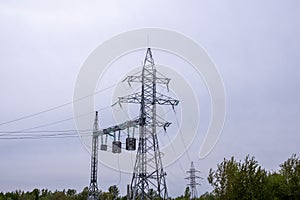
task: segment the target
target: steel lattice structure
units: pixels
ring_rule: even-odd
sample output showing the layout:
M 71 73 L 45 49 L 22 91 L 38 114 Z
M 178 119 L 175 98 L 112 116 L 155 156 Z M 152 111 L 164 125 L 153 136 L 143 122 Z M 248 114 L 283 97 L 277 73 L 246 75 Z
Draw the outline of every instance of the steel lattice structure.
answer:
M 156 119 L 156 105 L 170 105 L 173 107 L 178 105 L 179 101 L 170 97 L 161 94 L 156 91 L 157 84 L 164 84 L 168 86 L 170 79 L 162 76 L 158 76 L 153 57 L 150 48 L 148 48 L 145 57 L 142 70 L 141 75 L 137 76 L 129 76 L 125 79 L 128 83 L 133 82 L 141 83 L 141 92 L 136 93 L 123 97 L 119 97 L 119 103 L 133 103 L 140 104 L 140 118 L 138 147 L 134 169 L 130 188 L 131 190 L 130 199 L 149 199 L 160 198 L 167 199 L 168 197 L 166 181 L 166 173 L 164 172 L 161 155 L 158 142 L 156 126 L 163 126 L 165 127 L 171 124 L 160 122 Z
M 201 184 L 197 183 L 197 179 L 202 179 L 201 177 L 197 176 L 197 173 L 201 172 L 197 170 L 196 170 L 194 166 L 194 164 L 195 163 L 191 162 L 191 166 L 189 171 L 187 171 L 187 172 L 189 176 L 185 178 L 189 180 L 189 184 L 187 184 L 191 189 L 190 199 L 197 199 L 198 195 L 197 192 L 197 190 L 196 186 Z
M 90 184 L 88 192 L 88 200 L 98 200 L 99 198 L 99 191 L 97 183 L 97 178 L 98 160 L 98 128 L 99 130 L 98 121 L 98 112 L 96 112 L 93 129 L 92 144 L 91 164 L 91 177 Z
M 108 135 L 113 137 L 113 133 L 130 128 L 131 127 L 136 127 L 141 124 L 141 120 L 140 119 L 130 120 L 120 124 L 114 126 L 99 130 L 98 119 L 98 112 L 96 112 L 95 117 L 93 130 L 92 143 L 91 165 L 91 176 L 90 185 L 88 191 L 88 196 L 87 200 L 99 200 L 99 190 L 97 185 L 97 181 L 98 161 L 98 147 L 99 143 L 98 139 L 100 135 L 102 139 L 103 134 L 104 135 Z
M 119 97 L 119 103 L 135 103 L 140 104 L 140 115 L 138 119 L 127 121 L 121 124 L 110 127 L 105 129 L 99 130 L 98 121 L 98 112 L 96 112 L 93 131 L 92 142 L 91 167 L 91 179 L 88 194 L 88 200 L 99 200 L 99 190 L 97 185 L 98 151 L 98 139 L 100 135 L 103 141 L 103 135 L 108 135 L 113 137 L 115 132 L 130 128 L 139 126 L 139 141 L 134 170 L 130 188 L 131 190 L 130 199 L 155 199 L 160 198 L 167 199 L 168 197 L 166 182 L 165 178 L 166 174 L 163 169 L 162 159 L 157 137 L 156 127 L 162 127 L 165 129 L 172 123 L 158 121 L 156 118 L 156 105 L 170 105 L 173 107 L 178 105 L 179 101 L 170 97 L 164 95 L 157 92 L 156 89 L 157 84 L 164 84 L 168 87 L 170 80 L 169 78 L 158 76 L 150 48 L 148 48 L 146 54 L 141 75 L 139 76 L 128 76 L 127 79 L 128 83 L 133 82 L 141 82 L 141 92 L 124 97 Z

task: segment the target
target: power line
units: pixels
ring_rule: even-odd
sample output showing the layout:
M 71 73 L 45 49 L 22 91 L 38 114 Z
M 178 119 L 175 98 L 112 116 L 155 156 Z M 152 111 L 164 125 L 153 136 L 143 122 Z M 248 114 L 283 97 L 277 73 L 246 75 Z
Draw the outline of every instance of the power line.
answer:
M 71 104 L 82 100 L 99 93 L 109 89 L 121 83 L 116 83 L 118 84 L 114 84 L 103 89 L 95 92 L 96 93 L 90 94 L 88 95 L 74 100 L 57 106 L 55 106 L 51 108 L 46 109 L 39 112 L 28 115 L 18 118 L 0 123 L 0 126 L 8 124 L 19 121 L 29 118 L 45 113 L 67 106 Z
M 27 137 L 29 136 L 15 137 L 0 137 L 0 140 L 21 140 L 38 139 L 52 139 L 69 138 L 76 138 L 79 136 L 77 135 L 56 135 L 58 136 L 53 135 L 51 136 L 35 136 Z M 91 135 L 86 135 L 80 137 L 89 137 L 92 135 L 90 134 Z
M 166 134 L 168 138 L 169 142 L 170 141 L 172 152 L 173 150 L 174 155 L 176 155 L 175 148 L 171 142 L 171 140 L 168 134 Z M 180 168 L 183 173 L 185 173 L 185 171 L 182 166 L 180 160 L 181 159 L 176 160 L 178 161 Z
M 38 132 L 33 132 L 36 134 L 28 133 L 24 134 L 17 133 L 19 134 L 13 134 L 8 136 L 4 135 L 0 135 L 0 140 L 20 139 L 36 139 L 53 138 L 61 138 L 74 137 L 78 137 L 77 133 L 78 133 L 77 131 L 69 132 L 71 131 L 62 132 L 64 131 L 48 133 L 45 134 L 45 132 L 40 131 Z M 90 136 L 93 134 L 90 132 L 84 132 L 86 133 L 81 133 L 81 136 L 86 137 L 86 136 Z M 38 133 L 40 134 L 37 134 Z
M 24 136 L 28 137 L 43 136 L 53 136 L 68 135 L 73 135 L 77 133 L 76 131 L 72 132 L 68 132 L 62 133 L 63 132 L 58 133 L 46 134 L 29 134 L 15 135 L 6 136 L 4 137 L 9 137 Z M 88 134 L 92 134 L 90 133 L 83 133 L 83 135 Z M 39 132 L 42 133 L 44 132 Z M 2 137 L 1 135 L 0 138 Z
M 1 134 L 4 135 L 8 135 L 12 133 L 20 133 L 25 132 L 36 129 L 41 128 L 42 128 L 53 125 L 61 123 L 72 120 L 73 119 L 83 117 L 88 115 L 92 113 L 94 113 L 94 111 L 92 112 L 88 112 L 80 115 L 67 118 L 57 121 L 45 124 L 40 125 L 38 126 L 27 128 L 22 130 L 14 131 L 0 131 L 2 132 L 6 132 L 6 134 Z M 111 107 L 112 106 L 107 106 L 105 107 L 104 107 L 96 111 L 101 111 Z
M 120 167 L 120 165 L 119 154 L 117 155 L 118 157 L 117 162 L 119 175 L 119 179 L 117 184 L 115 185 L 119 186 L 121 182 L 122 178 L 122 173 Z
M 92 129 L 78 130 L 72 129 L 68 129 L 70 130 L 47 130 L 31 131 L 21 131 L 23 132 L 19 131 L 0 131 L 0 133 L 7 133 L 11 134 L 18 133 L 42 133 L 40 132 L 45 133 L 52 133 L 52 132 L 56 133 L 59 132 L 57 133 L 62 132 L 73 132 L 80 131 L 78 132 L 92 131 Z
M 183 134 L 179 123 L 179 120 L 178 120 L 176 111 L 174 109 L 175 119 L 176 123 L 179 130 L 180 135 L 183 143 L 184 145 L 185 150 L 186 148 L 187 155 L 189 162 L 193 162 L 191 160 L 191 158 L 189 154 L 189 149 L 188 149 L 186 144 L 185 143 Z

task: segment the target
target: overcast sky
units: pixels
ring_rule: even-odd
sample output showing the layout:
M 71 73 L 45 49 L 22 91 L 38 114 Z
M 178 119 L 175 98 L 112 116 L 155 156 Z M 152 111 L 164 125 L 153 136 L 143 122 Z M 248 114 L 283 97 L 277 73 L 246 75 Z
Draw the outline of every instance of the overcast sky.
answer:
M 0 112 L 0 123 L 38 112 L 68 102 L 72 101 L 74 85 L 81 66 L 90 53 L 100 44 L 113 36 L 123 32 L 146 27 L 157 27 L 177 31 L 191 38 L 205 49 L 216 65 L 223 79 L 227 98 L 227 118 L 221 137 L 212 152 L 203 160 L 198 159 L 198 149 L 203 137 L 196 138 L 189 151 L 190 157 L 195 163 L 196 168 L 202 171 L 202 186 L 197 189 L 200 194 L 211 190 L 206 179 L 209 168 L 213 168 L 225 158 L 235 157 L 239 160 L 244 158 L 247 154 L 254 155 L 261 165 L 268 170 L 277 170 L 279 165 L 295 152 L 299 155 L 300 101 L 299 85 L 300 43 L 300 2 L 296 0 L 279 1 L 222 1 L 210 0 L 208 1 L 117 1 L 91 1 L 87 3 L 80 1 L 29 1 L 0 1 L 0 87 L 1 97 Z M 90 156 L 79 138 L 31 140 L 0 140 L 0 191 L 9 191 L 19 189 L 30 190 L 36 187 L 53 189 L 74 188 L 80 191 L 89 184 L 90 166 Z M 25 129 L 61 120 L 72 116 L 72 107 L 69 105 L 57 110 L 24 120 L 0 126 L 1 131 Z M 176 163 L 166 168 L 168 188 L 172 196 L 183 194 L 186 183 L 184 171 L 189 170 L 189 157 L 185 153 Z M 117 184 L 123 193 L 131 175 L 119 172 L 99 165 L 99 186 L 106 191 L 109 185 Z M 74 122 L 70 120 L 47 128 L 55 130 L 74 129 Z

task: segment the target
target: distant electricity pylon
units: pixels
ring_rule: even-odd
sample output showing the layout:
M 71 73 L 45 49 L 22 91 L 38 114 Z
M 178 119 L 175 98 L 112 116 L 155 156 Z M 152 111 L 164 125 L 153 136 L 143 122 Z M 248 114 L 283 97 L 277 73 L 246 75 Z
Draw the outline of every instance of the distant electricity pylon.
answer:
M 200 185 L 197 181 L 197 179 L 202 179 L 202 177 L 198 176 L 197 177 L 197 173 L 200 173 L 200 171 L 196 170 L 194 166 L 194 164 L 192 161 L 191 164 L 190 170 L 187 171 L 188 177 L 184 178 L 189 180 L 189 183 L 187 184 L 190 188 L 191 189 L 190 194 L 190 199 L 197 199 L 198 195 L 197 193 L 197 189 L 196 186 L 199 185 Z
M 88 200 L 95 200 L 99 198 L 99 191 L 97 185 L 98 144 L 98 137 L 101 136 L 101 143 L 100 150 L 107 151 L 107 136 L 113 137 L 112 148 L 112 153 L 121 153 L 122 142 L 120 140 L 120 131 L 127 129 L 128 133 L 126 140 L 126 150 L 131 151 L 136 151 L 136 140 L 133 134 L 129 135 L 129 128 L 139 128 L 138 148 L 136 158 L 129 194 L 129 199 L 135 200 L 139 199 L 143 200 L 148 199 L 167 199 L 168 197 L 166 182 L 165 178 L 166 174 L 163 168 L 162 160 L 157 137 L 157 127 L 162 127 L 165 129 L 172 123 L 166 122 L 162 122 L 156 119 L 156 105 L 171 105 L 174 109 L 174 106 L 178 105 L 179 101 L 170 97 L 164 95 L 156 91 L 157 84 L 164 84 L 168 87 L 170 80 L 157 72 L 150 48 L 148 48 L 145 57 L 141 74 L 137 76 L 129 76 L 125 79 L 128 83 L 135 82 L 141 83 L 141 91 L 124 97 L 119 97 L 118 103 L 121 105 L 123 103 L 135 103 L 140 105 L 140 111 L 138 119 L 127 121 L 121 124 L 110 127 L 105 129 L 99 130 L 98 125 L 98 114 L 96 111 L 93 134 L 92 144 L 91 167 L 91 179 L 88 196 Z

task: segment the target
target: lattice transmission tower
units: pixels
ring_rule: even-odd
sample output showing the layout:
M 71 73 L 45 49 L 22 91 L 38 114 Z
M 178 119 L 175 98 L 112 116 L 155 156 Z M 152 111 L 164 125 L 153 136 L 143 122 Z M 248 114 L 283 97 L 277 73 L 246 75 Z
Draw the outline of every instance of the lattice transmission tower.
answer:
M 90 185 L 88 191 L 88 200 L 98 200 L 99 198 L 99 191 L 97 183 L 97 178 L 98 160 L 98 131 L 99 127 L 98 122 L 98 112 L 96 112 L 93 129 L 92 142 L 91 162 L 91 174 Z
M 168 197 L 166 181 L 166 174 L 163 168 L 162 157 L 159 147 L 157 135 L 157 127 L 162 127 L 166 128 L 171 123 L 165 123 L 157 120 L 156 108 L 157 104 L 162 105 L 171 105 L 174 109 L 174 106 L 178 105 L 179 101 L 170 97 L 164 95 L 156 91 L 157 84 L 164 84 L 168 87 L 170 79 L 157 72 L 152 53 L 150 48 L 148 48 L 146 54 L 143 64 L 143 67 L 140 75 L 134 76 L 129 76 L 125 79 L 128 83 L 135 82 L 141 83 L 141 91 L 124 97 L 119 97 L 119 103 L 131 103 L 140 104 L 140 109 L 139 118 L 141 122 L 139 125 L 139 130 L 138 147 L 130 189 L 130 199 L 149 199 L 160 198 L 167 199 Z
M 156 91 L 157 84 L 164 84 L 168 87 L 170 79 L 157 72 L 156 69 L 150 48 L 148 48 L 145 57 L 142 70 L 141 75 L 137 76 L 129 76 L 125 79 L 130 85 L 130 82 L 137 82 L 141 83 L 141 92 L 136 93 L 123 97 L 119 97 L 118 103 L 135 103 L 140 105 L 140 111 L 138 119 L 130 120 L 123 123 L 99 130 L 98 119 L 98 112 L 96 112 L 94 123 L 92 141 L 91 168 L 91 177 L 87 200 L 99 200 L 99 190 L 97 184 L 98 156 L 99 136 L 101 137 L 101 143 L 100 150 L 107 151 L 107 136 L 113 137 L 114 139 L 112 143 L 112 153 L 121 153 L 122 143 L 120 140 L 120 135 L 121 131 L 125 130 L 129 131 L 129 128 L 139 128 L 138 147 L 134 169 L 130 189 L 129 199 L 163 199 L 167 199 L 168 197 L 166 182 L 166 174 L 163 168 L 161 153 L 159 149 L 157 134 L 157 127 L 163 127 L 165 130 L 171 123 L 167 122 L 163 122 L 156 119 L 156 105 L 171 105 L 174 109 L 174 106 L 178 105 L 179 101 L 170 97 L 164 95 Z M 126 150 L 131 151 L 136 151 L 136 140 L 134 136 L 130 136 L 128 131 L 128 135 L 126 141 Z M 118 137 L 115 136 L 118 132 Z
M 190 194 L 190 199 L 192 199 L 193 200 L 198 198 L 197 190 L 196 186 L 199 185 L 200 185 L 197 181 L 197 179 L 202 179 L 202 177 L 198 176 L 197 177 L 197 173 L 200 173 L 200 171 L 195 169 L 194 164 L 192 161 L 191 164 L 190 170 L 187 171 L 187 173 L 189 176 L 184 179 L 189 179 L 189 183 L 187 184 L 190 188 L 191 189 Z

